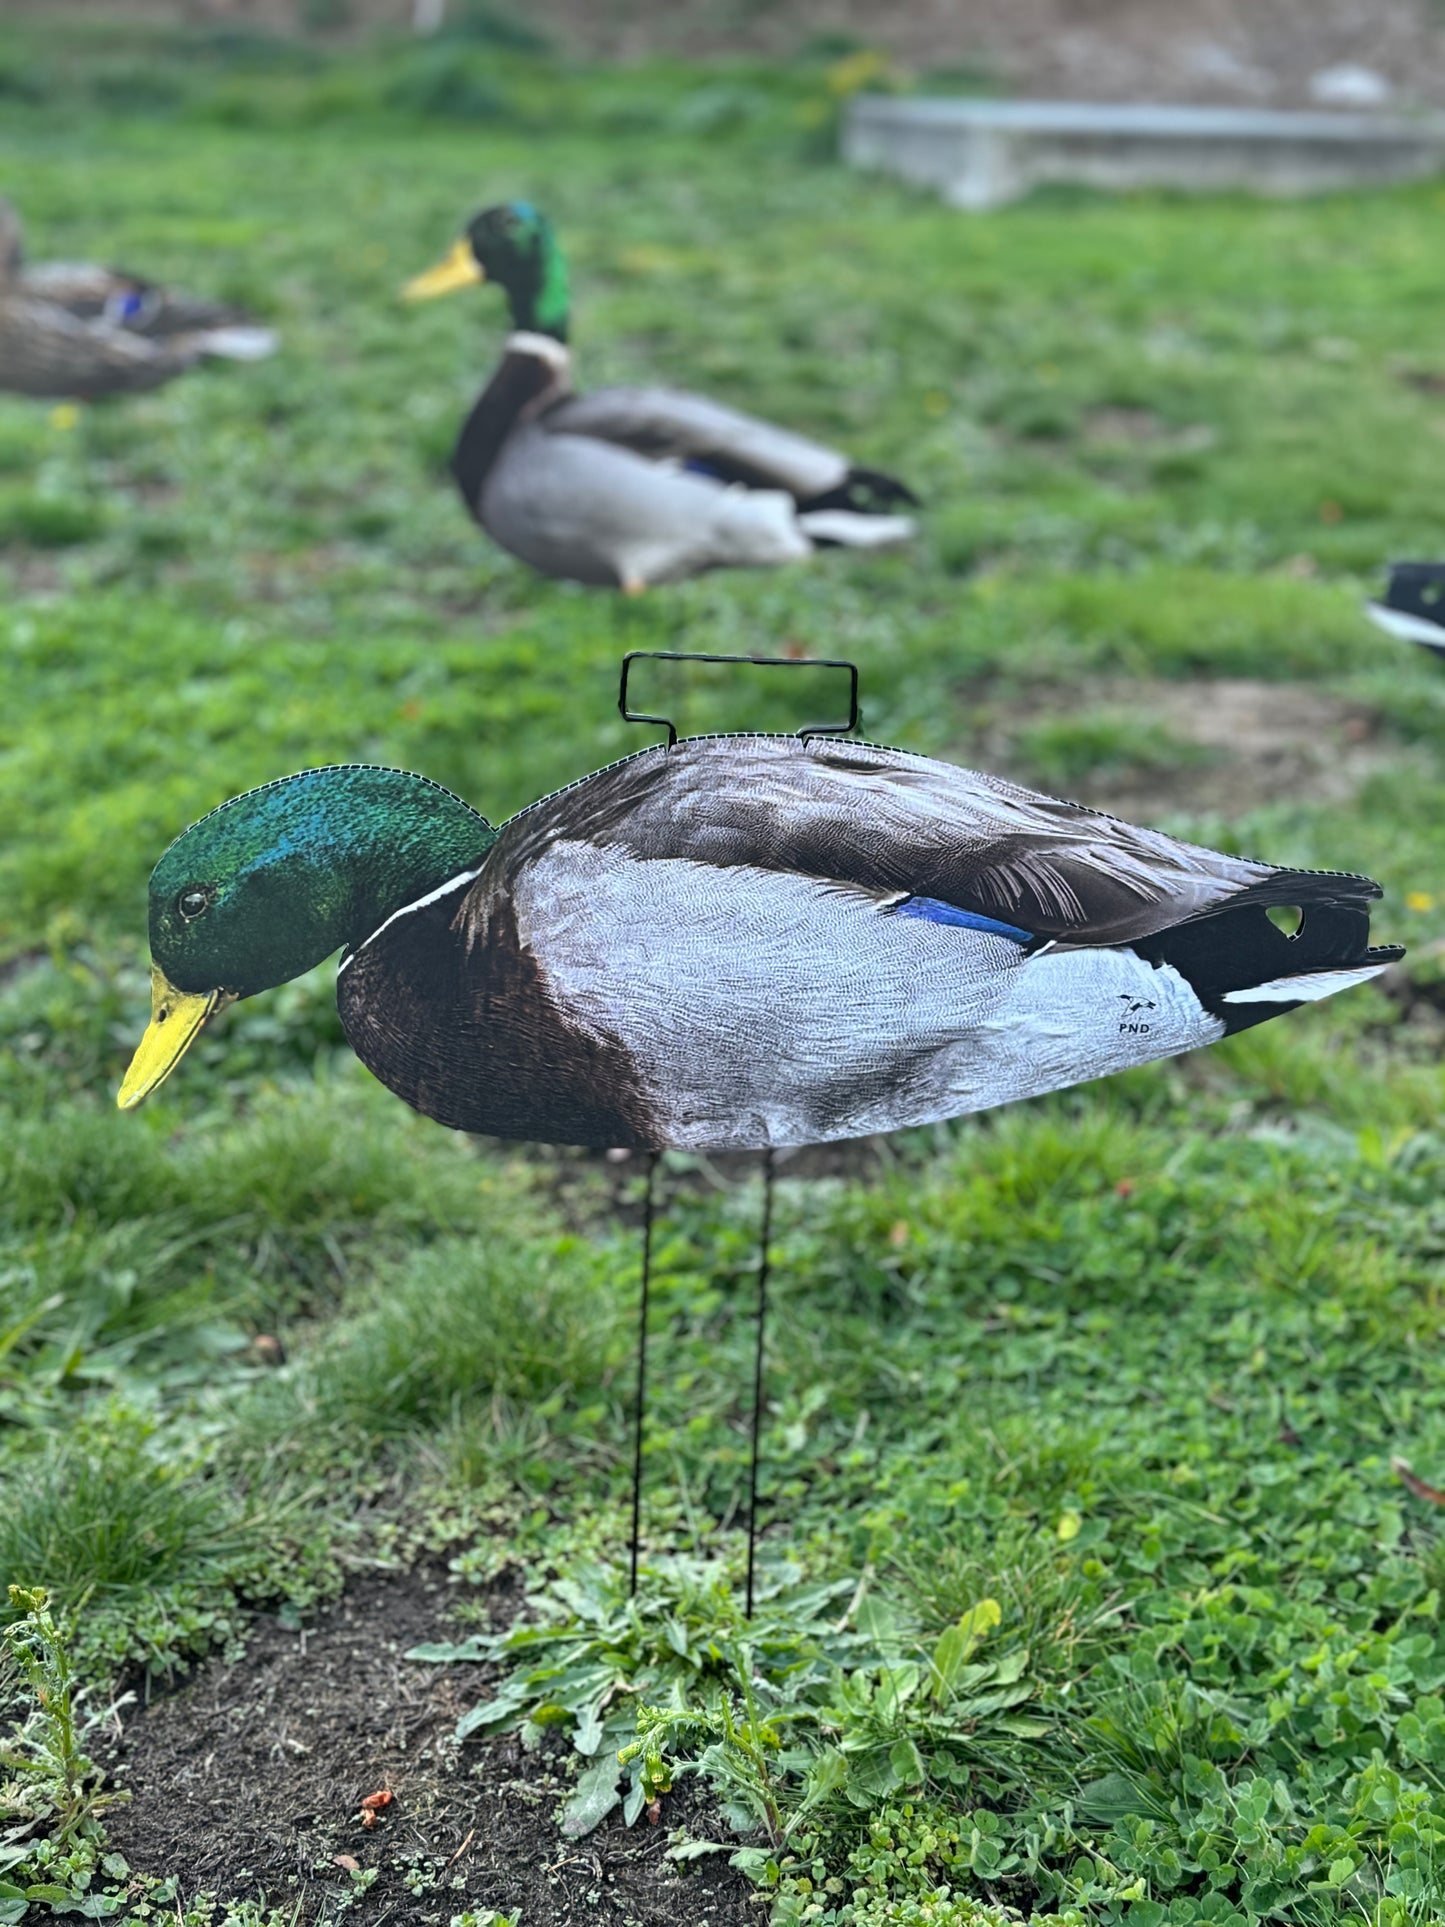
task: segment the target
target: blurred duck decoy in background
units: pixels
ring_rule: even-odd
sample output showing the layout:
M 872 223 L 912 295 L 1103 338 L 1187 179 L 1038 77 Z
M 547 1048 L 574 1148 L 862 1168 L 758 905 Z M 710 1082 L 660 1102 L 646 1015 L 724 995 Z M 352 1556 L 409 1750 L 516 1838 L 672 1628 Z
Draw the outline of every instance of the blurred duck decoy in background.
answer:
M 499 544 L 546 575 L 633 592 L 723 566 L 773 566 L 806 558 L 820 547 L 883 548 L 905 542 L 915 531 L 911 518 L 891 511 L 918 501 L 906 485 L 807 438 L 688 392 L 664 388 L 604 388 L 580 395 L 571 392 L 568 276 L 550 221 L 526 202 L 512 202 L 478 214 L 443 263 L 407 284 L 407 298 L 424 299 L 487 281 L 497 282 L 509 297 L 512 325 L 501 362 L 462 428 L 451 465 L 468 510 Z
M 0 389 L 43 398 L 91 400 L 158 387 L 208 357 L 245 361 L 261 359 L 274 351 L 278 338 L 233 307 L 179 293 L 127 273 L 95 265 L 60 263 L 27 266 L 23 261 L 21 223 L 12 205 L 0 198 Z
M 1367 602 L 1366 611 L 1372 621 L 1395 637 L 1418 644 L 1445 655 L 1445 563 L 1406 562 L 1391 565 L 1384 600 Z

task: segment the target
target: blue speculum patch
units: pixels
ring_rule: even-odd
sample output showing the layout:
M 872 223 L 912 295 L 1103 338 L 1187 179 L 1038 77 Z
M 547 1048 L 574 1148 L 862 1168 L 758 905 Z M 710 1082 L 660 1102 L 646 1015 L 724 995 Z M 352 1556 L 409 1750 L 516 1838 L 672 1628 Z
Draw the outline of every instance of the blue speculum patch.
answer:
M 912 917 L 947 926 L 969 929 L 995 935 L 1023 945 L 1032 942 L 1032 933 L 1008 924 L 935 899 L 914 895 L 897 904 L 893 914 Z

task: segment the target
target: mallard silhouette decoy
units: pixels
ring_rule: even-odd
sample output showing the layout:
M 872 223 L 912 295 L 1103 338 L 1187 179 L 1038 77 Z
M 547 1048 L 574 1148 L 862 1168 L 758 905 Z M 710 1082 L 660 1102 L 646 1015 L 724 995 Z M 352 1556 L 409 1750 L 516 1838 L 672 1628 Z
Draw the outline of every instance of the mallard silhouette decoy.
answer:
M 417 774 L 357 764 L 301 771 L 221 804 L 168 847 L 150 878 L 152 1018 L 117 1096 L 130 1109 L 158 1086 L 221 1007 L 289 980 L 341 949 L 337 994 L 344 1031 L 363 1063 L 408 1105 L 450 1127 L 516 1139 L 643 1150 L 647 1161 L 631 1550 L 636 1583 L 653 1163 L 661 1150 L 766 1152 L 750 1484 L 747 1601 L 751 1613 L 772 1150 L 948 1119 L 1193 1049 L 1372 978 L 1404 953 L 1368 941 L 1376 883 L 1354 874 L 1285 869 L 1214 852 L 985 775 L 898 750 L 819 737 L 735 734 L 652 747 L 579 780 L 496 828 L 453 793 Z M 1281 905 L 1302 912 L 1292 936 L 1270 918 Z
M 275 350 L 275 333 L 255 325 L 239 309 L 185 295 L 121 271 L 85 264 L 25 265 L 20 220 L 11 204 L 0 199 L 0 388 L 36 397 L 89 400 L 156 388 L 209 357 L 247 361 L 262 358 Z
M 424 299 L 489 280 L 500 284 L 509 298 L 512 326 L 500 363 L 461 430 L 451 466 L 471 514 L 503 548 L 550 576 L 633 592 L 723 566 L 767 566 L 805 559 L 821 546 L 876 548 L 896 545 L 914 534 L 914 522 L 894 510 L 917 499 L 905 484 L 809 439 L 694 394 L 662 387 L 601 389 L 574 395 L 571 385 L 569 286 L 566 265 L 549 220 L 527 202 L 512 202 L 478 214 L 442 264 L 407 284 L 409 298 Z
M 1211 851 L 994 778 L 900 750 L 788 736 L 700 737 L 641 751 L 529 807 L 499 830 L 439 784 L 400 770 L 356 764 L 302 771 L 225 803 L 177 838 L 158 863 L 149 886 L 154 1016 L 119 1096 L 126 1108 L 153 1090 L 220 1006 L 283 983 L 341 949 L 337 1002 L 352 1047 L 384 1084 L 425 1115 L 463 1131 L 576 1145 L 718 1152 L 809 1144 L 936 1122 L 1196 1048 L 1372 977 L 1403 952 L 1369 947 L 1369 906 L 1380 888 L 1363 876 L 1279 868 Z M 1287 937 L 1267 912 L 1282 905 L 1302 910 L 1299 930 Z

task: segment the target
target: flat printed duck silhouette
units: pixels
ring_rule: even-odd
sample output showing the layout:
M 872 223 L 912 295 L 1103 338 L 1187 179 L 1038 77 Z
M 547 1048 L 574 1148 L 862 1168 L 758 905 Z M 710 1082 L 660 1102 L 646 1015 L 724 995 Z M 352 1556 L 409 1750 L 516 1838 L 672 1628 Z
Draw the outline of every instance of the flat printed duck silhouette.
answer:
M 9 202 L 0 198 L 0 388 L 37 397 L 84 400 L 148 390 L 168 382 L 206 358 L 254 361 L 273 353 L 278 341 L 272 330 L 257 327 L 241 309 L 175 291 L 123 271 L 85 263 L 25 264 L 20 219 Z
M 633 592 L 725 566 L 767 566 L 805 559 L 821 546 L 887 547 L 909 539 L 913 521 L 891 510 L 918 500 L 903 483 L 812 440 L 694 394 L 661 387 L 598 389 L 582 396 L 570 392 L 568 271 L 553 229 L 544 215 L 520 200 L 479 213 L 443 263 L 407 284 L 408 298 L 424 299 L 489 280 L 501 285 L 509 299 L 513 329 L 498 367 L 462 428 L 451 465 L 469 512 L 503 548 L 548 575 Z
M 438 783 L 398 769 L 352 764 L 301 771 L 222 803 L 169 846 L 150 879 L 153 1017 L 118 1096 L 127 1109 L 156 1087 L 222 1006 L 286 982 L 342 949 L 337 998 L 348 1041 L 379 1080 L 417 1110 L 454 1129 L 561 1144 L 716 1152 L 811 1144 L 941 1121 L 1193 1049 L 1374 976 L 1403 951 L 1369 946 L 1369 906 L 1381 890 L 1364 876 L 1280 868 L 1211 851 L 991 777 L 897 749 L 826 739 L 740 733 L 647 748 L 530 806 L 499 829 Z M 1291 937 L 1267 913 L 1282 905 L 1303 911 Z
M 746 734 L 700 737 L 647 748 L 531 805 L 499 829 L 438 783 L 398 769 L 353 764 L 301 771 L 225 802 L 173 841 L 153 870 L 149 895 L 153 1016 L 117 1096 L 126 1110 L 153 1092 L 220 1008 L 293 978 L 341 949 L 337 994 L 345 1034 L 369 1070 L 413 1108 L 452 1128 L 516 1139 L 643 1150 L 647 1163 L 634 1446 L 631 1557 L 637 1579 L 653 1169 L 658 1152 L 763 1150 L 765 1177 L 749 1480 L 747 1610 L 752 1610 L 773 1149 L 885 1132 L 978 1111 L 1199 1047 L 1372 978 L 1404 952 L 1368 942 L 1376 883 L 1354 874 L 1292 870 L 1222 854 L 938 760 L 836 737 Z M 1302 912 L 1291 937 L 1268 914 L 1284 905 Z

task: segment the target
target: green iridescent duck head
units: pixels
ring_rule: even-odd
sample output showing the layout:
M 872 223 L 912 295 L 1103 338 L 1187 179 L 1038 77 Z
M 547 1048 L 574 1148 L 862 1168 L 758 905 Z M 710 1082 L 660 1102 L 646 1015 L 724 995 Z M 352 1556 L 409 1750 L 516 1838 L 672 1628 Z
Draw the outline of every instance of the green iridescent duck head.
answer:
M 405 284 L 404 297 L 419 301 L 489 281 L 500 285 L 508 295 L 514 329 L 546 334 L 565 342 L 568 333 L 570 306 L 567 266 L 548 218 L 528 202 L 514 201 L 494 206 L 475 216 L 442 263 Z
M 235 797 L 192 825 L 165 851 L 151 876 L 149 899 L 153 1016 L 117 1096 L 121 1109 L 131 1109 L 161 1083 L 210 1019 L 229 1003 L 291 980 L 344 946 L 357 947 L 394 913 L 478 863 L 497 832 L 456 795 L 425 778 L 390 768 L 350 764 L 305 771 Z

